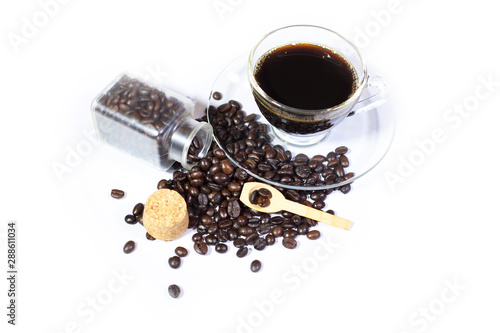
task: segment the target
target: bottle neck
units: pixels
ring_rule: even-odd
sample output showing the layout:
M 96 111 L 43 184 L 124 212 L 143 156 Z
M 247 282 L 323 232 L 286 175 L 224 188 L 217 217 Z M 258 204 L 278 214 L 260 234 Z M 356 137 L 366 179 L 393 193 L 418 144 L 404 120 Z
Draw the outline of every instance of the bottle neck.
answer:
M 190 169 L 195 165 L 192 163 L 188 163 L 189 148 L 195 137 L 198 138 L 201 147 L 197 153 L 197 156 L 205 156 L 211 144 L 213 131 L 211 125 L 205 122 L 199 122 L 194 119 L 189 118 L 174 131 L 171 137 L 171 143 L 169 153 L 171 159 L 180 162 L 185 169 Z

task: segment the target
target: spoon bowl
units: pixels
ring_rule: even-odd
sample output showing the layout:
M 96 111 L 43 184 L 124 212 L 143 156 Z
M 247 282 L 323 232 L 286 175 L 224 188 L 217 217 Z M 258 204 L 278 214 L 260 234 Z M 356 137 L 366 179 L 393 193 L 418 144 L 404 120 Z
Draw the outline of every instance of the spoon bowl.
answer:
M 244 184 L 239 199 L 247 206 L 257 211 L 267 213 L 275 213 L 281 211 L 286 211 L 305 217 L 337 227 L 341 228 L 345 230 L 349 230 L 351 225 L 351 221 L 336 216 L 293 201 L 287 200 L 281 192 L 272 186 L 258 182 L 249 182 Z M 270 191 L 272 195 L 269 206 L 264 207 L 250 202 L 250 195 L 255 191 L 260 189 L 264 188 Z

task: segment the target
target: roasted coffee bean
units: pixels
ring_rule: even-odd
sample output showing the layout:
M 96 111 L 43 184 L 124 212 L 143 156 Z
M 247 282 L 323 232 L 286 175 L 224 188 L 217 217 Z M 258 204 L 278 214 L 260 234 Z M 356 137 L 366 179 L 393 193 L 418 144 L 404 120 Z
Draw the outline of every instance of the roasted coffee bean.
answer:
M 188 250 L 185 248 L 180 246 L 178 247 L 174 250 L 175 254 L 179 257 L 186 257 L 188 253 Z
M 335 159 L 332 160 L 327 163 L 327 167 L 332 169 L 340 163 L 339 160 Z
M 306 235 L 309 231 L 309 226 L 306 222 L 302 223 L 297 227 L 297 231 L 299 235 Z
M 304 165 L 302 166 L 298 166 L 295 170 L 296 175 L 301 178 L 308 178 L 312 173 L 312 171 L 310 167 Z
M 293 238 L 293 239 L 297 237 L 298 236 L 298 232 L 292 229 L 288 229 L 283 232 L 283 237 L 286 238 Z
M 207 244 L 205 242 L 201 241 L 198 241 L 194 243 L 194 250 L 199 254 L 203 255 L 207 254 L 208 250 Z
M 160 189 L 166 189 L 168 187 L 168 183 L 166 179 L 163 179 L 159 181 L 157 187 L 158 191 Z
M 271 216 L 269 215 L 271 214 L 266 213 L 262 213 L 262 215 L 260 215 L 260 221 L 262 224 L 266 223 L 270 223 Z
M 267 241 L 262 238 L 258 238 L 253 245 L 255 249 L 260 251 L 264 249 L 267 245 Z
M 229 183 L 227 189 L 232 192 L 239 192 L 241 190 L 242 186 L 237 182 L 234 181 Z
M 221 100 L 222 98 L 222 94 L 220 92 L 216 91 L 214 93 L 213 91 L 212 97 L 216 100 Z
M 142 203 L 138 203 L 134 206 L 133 211 L 133 215 L 137 217 L 138 216 L 142 215 L 144 209 L 144 205 Z
M 337 176 L 340 177 L 344 177 L 345 174 L 344 171 L 343 167 L 340 165 L 338 165 L 334 167 L 334 171 Z
M 269 198 L 265 198 L 261 196 L 260 198 L 259 196 L 257 203 L 260 207 L 264 208 L 270 206 L 271 202 Z
M 176 269 L 180 267 L 181 261 L 180 257 L 176 256 L 175 256 L 168 258 L 168 263 L 171 268 Z
M 205 239 L 204 238 L 206 244 L 212 246 L 216 245 L 218 242 L 217 238 L 214 235 L 210 234 L 206 236 Z
M 197 150 L 202 148 L 202 145 L 200 139 L 197 137 L 195 137 L 192 142 L 192 146 Z
M 193 242 L 197 242 L 201 240 L 202 240 L 203 236 L 202 238 L 202 234 L 198 233 L 194 233 L 196 234 L 193 234 L 192 239 Z
M 137 222 L 137 220 L 135 216 L 130 214 L 128 215 L 126 215 L 124 219 L 126 223 L 131 224 L 136 224 Z
M 316 230 L 312 230 L 307 233 L 307 238 L 311 240 L 315 240 L 319 238 L 321 235 L 320 231 Z
M 280 225 L 276 225 L 278 226 L 273 227 L 272 231 L 271 231 L 273 236 L 277 237 L 281 237 L 282 236 L 284 232 L 284 228 Z
M 111 197 L 115 198 L 116 199 L 120 199 L 124 197 L 125 196 L 125 192 L 122 190 L 116 189 L 112 189 L 111 192 Z
M 243 226 L 238 229 L 238 233 L 242 236 L 247 236 L 253 233 L 254 233 L 254 231 L 252 227 L 247 226 Z
M 240 180 L 246 180 L 248 178 L 248 174 L 245 170 L 241 169 L 237 169 L 235 172 L 234 177 Z
M 328 159 L 325 156 L 321 155 L 315 155 L 310 159 L 316 161 L 320 163 L 322 163 L 326 161 Z
M 123 252 L 127 254 L 128 254 L 135 250 L 135 242 L 131 240 L 127 242 L 126 242 L 123 248 Z
M 349 184 L 345 184 L 347 185 L 344 185 L 340 187 L 340 191 L 345 194 L 348 194 L 346 193 L 350 192 L 351 188 L 351 185 Z
M 258 191 L 258 193 L 261 197 L 268 198 L 272 198 L 272 192 L 265 188 L 260 188 Z
M 181 291 L 178 285 L 173 284 L 168 287 L 168 291 L 169 295 L 173 298 L 178 298 L 180 295 Z
M 246 245 L 246 243 L 244 239 L 242 238 L 237 238 L 233 240 L 233 245 L 237 248 L 241 248 Z
M 230 217 L 235 218 L 239 217 L 241 212 L 241 208 L 237 199 L 231 199 L 228 204 L 228 214 Z
M 213 180 L 218 184 L 223 186 L 228 184 L 230 179 L 228 175 L 222 172 L 218 172 L 213 176 Z
M 315 201 L 314 201 L 312 206 L 313 208 L 321 210 L 321 209 L 325 207 L 325 203 L 321 200 L 317 200 Z
M 260 222 L 260 218 L 258 217 L 251 217 L 253 218 L 249 218 L 247 224 L 248 227 L 255 228 L 259 226 Z
M 226 157 L 225 153 L 222 149 L 217 147 L 218 148 L 213 149 L 213 152 L 214 156 L 220 160 L 226 159 Z
M 271 230 L 271 224 L 269 223 L 261 223 L 256 229 L 259 234 L 266 234 L 270 232 Z
M 245 257 L 248 253 L 248 248 L 245 246 L 240 248 L 239 249 L 236 254 L 239 258 Z
M 337 158 L 337 154 L 334 152 L 329 152 L 326 157 L 326 160 L 329 161 L 336 160 Z
M 259 260 L 256 260 L 252 261 L 252 262 L 250 266 L 251 271 L 255 273 L 259 271 L 260 271 L 262 265 L 260 261 Z
M 212 235 L 216 233 L 219 229 L 218 224 L 214 222 L 215 223 L 210 224 L 208 227 L 207 232 L 208 234 L 212 234 Z
M 220 242 L 226 242 L 230 239 L 229 236 L 228 232 L 227 232 L 223 230 L 219 230 L 215 235 L 219 243 Z
M 275 236 L 272 234 L 267 234 L 265 237 L 266 242 L 268 246 L 270 246 L 274 244 L 275 242 Z
M 293 249 L 297 247 L 297 241 L 295 239 L 291 238 L 283 238 L 283 239 L 282 243 L 284 247 L 289 249 Z
M 339 155 L 342 155 L 347 153 L 348 152 L 348 148 L 344 146 L 340 146 L 335 149 L 335 153 Z
M 341 166 L 345 168 L 349 166 L 349 161 L 347 157 L 348 156 L 342 155 L 339 156 L 339 161 L 341 165 Z
M 237 239 L 238 237 L 238 233 L 236 229 L 234 228 L 229 228 L 227 231 L 229 239 L 229 240 L 233 240 L 233 241 Z
M 300 153 L 296 155 L 293 161 L 293 164 L 296 166 L 306 165 L 309 161 L 309 159 L 307 155 Z
M 151 235 L 147 232 L 146 234 L 146 238 L 149 240 L 153 241 L 157 239 Z
M 219 228 L 224 229 L 226 229 L 231 227 L 233 223 L 232 220 L 228 219 L 226 219 L 219 222 Z
M 257 240 L 259 237 L 260 236 L 256 233 L 253 233 L 248 236 L 247 236 L 245 240 L 247 246 L 248 245 L 254 245 Z
M 218 243 L 215 247 L 215 251 L 219 253 L 226 253 L 228 249 L 227 245 L 222 243 Z
M 286 190 L 285 195 L 287 198 L 291 200 L 296 202 L 300 201 L 300 194 L 295 190 Z
M 230 161 L 228 160 L 222 160 L 220 163 L 222 171 L 223 172 L 228 175 L 232 174 L 234 170 L 234 168 Z
M 250 198 L 249 196 L 250 203 L 254 204 L 255 206 L 257 203 L 259 198 L 259 194 L 258 191 L 254 191 L 250 193 Z
M 283 223 L 283 217 L 279 216 L 273 216 L 270 221 L 272 225 L 277 225 Z

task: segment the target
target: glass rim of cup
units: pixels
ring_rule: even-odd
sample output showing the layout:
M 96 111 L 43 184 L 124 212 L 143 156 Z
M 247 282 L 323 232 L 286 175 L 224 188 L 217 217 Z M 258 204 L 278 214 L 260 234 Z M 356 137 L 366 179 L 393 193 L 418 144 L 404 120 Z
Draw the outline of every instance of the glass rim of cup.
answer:
M 301 115 L 310 115 L 310 111 L 314 111 L 316 114 L 329 113 L 343 108 L 347 105 L 358 99 L 367 83 L 368 79 L 366 64 L 364 59 L 358 48 L 351 42 L 338 33 L 330 29 L 315 25 L 304 25 L 300 24 L 298 25 L 290 25 L 278 28 L 267 33 L 259 40 L 251 50 L 248 58 L 247 67 L 247 72 L 250 83 L 252 89 L 254 89 L 269 102 L 276 107 L 283 109 L 289 112 Z M 276 32 L 292 28 L 306 28 L 321 29 L 334 34 L 348 44 L 353 49 L 360 60 L 362 67 L 362 72 L 363 76 L 356 89 L 356 90 L 348 99 L 341 103 L 331 107 L 320 109 L 308 110 L 292 107 L 284 104 L 276 100 L 267 94 L 259 85 L 255 79 L 254 74 L 254 69 L 252 63 L 253 63 L 254 55 L 257 49 L 265 39 Z M 305 43 L 308 41 L 295 41 L 295 43 Z M 294 41 L 290 41 L 289 43 L 294 43 Z M 343 56 L 340 52 L 339 54 Z

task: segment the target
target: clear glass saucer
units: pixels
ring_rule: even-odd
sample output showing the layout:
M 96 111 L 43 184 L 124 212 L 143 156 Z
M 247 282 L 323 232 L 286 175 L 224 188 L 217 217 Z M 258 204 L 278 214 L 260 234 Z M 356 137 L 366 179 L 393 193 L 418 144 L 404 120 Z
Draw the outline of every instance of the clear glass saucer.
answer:
M 220 141 L 215 133 L 214 138 L 219 147 L 223 149 L 229 159 L 238 167 L 242 168 L 258 180 L 272 185 L 289 189 L 302 190 L 318 190 L 336 188 L 353 182 L 365 175 L 371 170 L 384 158 L 392 143 L 396 126 L 395 115 L 389 101 L 375 109 L 348 117 L 332 129 L 324 139 L 316 144 L 308 146 L 295 146 L 281 140 L 273 131 L 272 127 L 260 112 L 254 100 L 247 75 L 247 61 L 248 55 L 243 54 L 233 61 L 220 73 L 213 86 L 207 106 L 216 108 L 220 105 L 232 100 L 239 102 L 247 115 L 255 113 L 257 116 L 256 121 L 266 124 L 269 128 L 270 144 L 283 146 L 286 150 L 290 150 L 293 156 L 302 153 L 310 157 L 317 155 L 325 156 L 330 152 L 341 146 L 346 146 L 349 150 L 346 155 L 349 160 L 349 167 L 345 168 L 346 173 L 353 172 L 355 177 L 333 184 L 298 186 L 267 179 L 247 168 L 243 164 L 238 162 Z M 223 97 L 218 100 L 213 98 L 215 92 L 219 92 Z M 213 125 L 213 120 L 208 114 L 208 122 Z

